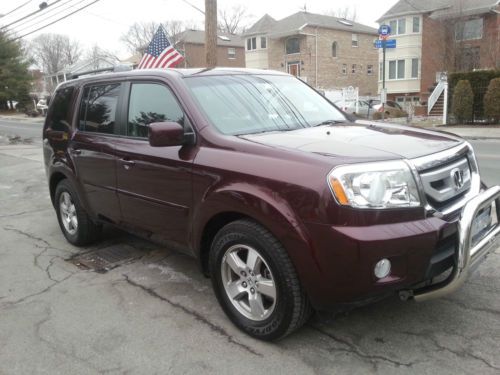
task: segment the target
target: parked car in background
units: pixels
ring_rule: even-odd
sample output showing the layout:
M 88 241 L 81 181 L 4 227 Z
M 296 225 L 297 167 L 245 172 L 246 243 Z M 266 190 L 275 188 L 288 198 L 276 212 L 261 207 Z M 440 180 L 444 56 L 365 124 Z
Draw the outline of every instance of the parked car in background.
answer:
M 370 100 L 369 104 L 374 112 L 380 112 L 384 111 L 386 117 L 407 117 L 408 114 L 397 102 L 388 100 L 383 106 L 380 100 Z
M 338 100 L 334 102 L 344 113 L 353 114 L 359 117 L 367 118 L 371 118 L 373 114 L 374 110 L 370 106 L 368 102 L 363 100 L 358 100 L 358 108 L 356 108 L 356 102 L 351 101 L 349 102 L 345 102 L 342 100 Z
M 426 300 L 455 292 L 479 263 L 495 248 L 500 232 L 498 221 L 500 186 L 484 187 L 472 146 L 462 138 L 438 132 L 364 120 L 350 121 L 348 116 L 301 80 L 280 72 L 231 68 L 227 69 L 146 69 L 70 80 L 59 85 L 50 104 L 43 131 L 43 151 L 50 195 L 62 233 L 71 244 L 82 246 L 97 240 L 103 224 L 111 224 L 166 244 L 196 258 L 202 271 L 211 278 L 216 297 L 230 320 L 247 334 L 266 341 L 285 337 L 306 322 L 313 310 L 329 310 L 348 305 L 356 306 L 398 293 L 402 299 Z M 436 311 L 443 305 L 433 305 L 434 315 L 445 319 L 451 310 Z M 200 305 L 197 312 L 201 316 L 206 309 Z
M 46 114 L 48 107 L 47 103 L 45 99 L 40 99 L 36 105 L 36 109 L 41 113 L 44 115 Z

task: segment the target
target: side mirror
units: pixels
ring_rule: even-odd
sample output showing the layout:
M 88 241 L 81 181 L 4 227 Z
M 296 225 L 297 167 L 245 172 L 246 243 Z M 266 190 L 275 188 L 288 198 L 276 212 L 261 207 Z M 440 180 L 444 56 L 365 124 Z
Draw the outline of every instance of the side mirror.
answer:
M 179 124 L 175 122 L 158 122 L 156 123 L 151 123 L 149 126 L 149 144 L 154 147 L 179 146 L 184 143 L 184 131 L 183 127 Z

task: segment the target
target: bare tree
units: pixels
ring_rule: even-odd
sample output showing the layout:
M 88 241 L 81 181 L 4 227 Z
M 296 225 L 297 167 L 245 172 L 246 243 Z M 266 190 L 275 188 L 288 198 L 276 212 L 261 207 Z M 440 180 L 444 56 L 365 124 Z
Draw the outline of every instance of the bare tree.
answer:
M 164 28 L 167 36 L 172 44 L 175 45 L 178 40 L 179 34 L 184 30 L 184 22 L 177 20 L 170 20 L 162 23 L 152 22 L 138 22 L 131 25 L 126 33 L 122 35 L 120 39 L 126 46 L 131 53 L 136 54 L 143 54 L 147 48 L 157 30 L 161 24 Z
M 236 5 L 229 9 L 219 9 L 218 16 L 219 21 L 218 24 L 219 31 L 229 34 L 236 34 L 242 31 L 245 25 L 241 25 L 242 20 L 247 16 L 247 7 L 240 5 Z
M 96 70 L 101 68 L 101 64 L 103 60 L 107 61 L 110 63 L 115 63 L 119 61 L 118 57 L 112 53 L 108 51 L 103 49 L 96 44 L 94 44 L 88 51 L 86 55 L 86 59 L 92 64 L 92 69 Z
M 67 36 L 59 34 L 43 34 L 32 40 L 30 49 L 33 58 L 43 71 L 48 74 L 53 74 L 59 72 L 64 68 L 77 62 L 81 56 L 81 49 L 79 43 L 76 41 L 70 40 Z
M 325 14 L 339 18 L 340 18 L 355 22 L 357 19 L 357 10 L 355 6 L 343 6 L 345 7 L 340 7 L 335 10 L 332 9 L 326 12 L 325 13 Z
M 174 45 L 179 41 L 180 34 L 186 29 L 186 25 L 185 22 L 178 20 L 172 20 L 168 21 L 165 21 L 163 24 L 164 28 L 171 43 Z

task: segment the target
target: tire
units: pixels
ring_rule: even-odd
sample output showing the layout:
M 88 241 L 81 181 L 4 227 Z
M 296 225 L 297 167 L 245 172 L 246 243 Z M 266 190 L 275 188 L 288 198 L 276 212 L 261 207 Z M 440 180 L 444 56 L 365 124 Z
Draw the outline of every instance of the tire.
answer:
M 246 333 L 258 339 L 269 341 L 281 339 L 303 325 L 311 315 L 312 309 L 299 281 L 294 267 L 284 248 L 270 232 L 258 224 L 250 220 L 239 220 L 228 224 L 219 231 L 212 243 L 209 260 L 213 287 L 217 298 L 225 313 L 234 324 Z
M 97 240 L 102 230 L 102 226 L 93 222 L 81 205 L 78 195 L 70 182 L 66 178 L 57 185 L 55 192 L 55 208 L 59 224 L 62 231 L 68 242 L 76 246 L 82 246 L 90 244 Z

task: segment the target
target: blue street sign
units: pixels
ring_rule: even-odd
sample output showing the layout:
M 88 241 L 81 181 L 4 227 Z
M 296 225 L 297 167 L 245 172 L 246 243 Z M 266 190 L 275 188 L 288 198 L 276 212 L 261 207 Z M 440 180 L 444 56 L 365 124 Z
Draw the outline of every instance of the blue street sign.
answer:
M 380 26 L 378 31 L 380 36 L 386 36 L 391 34 L 391 27 L 389 25 L 385 25 L 385 24 Z
M 396 48 L 396 40 L 394 39 L 389 39 L 385 41 L 385 47 L 388 48 Z M 383 41 L 381 40 L 375 40 L 374 44 L 375 48 L 383 48 Z

